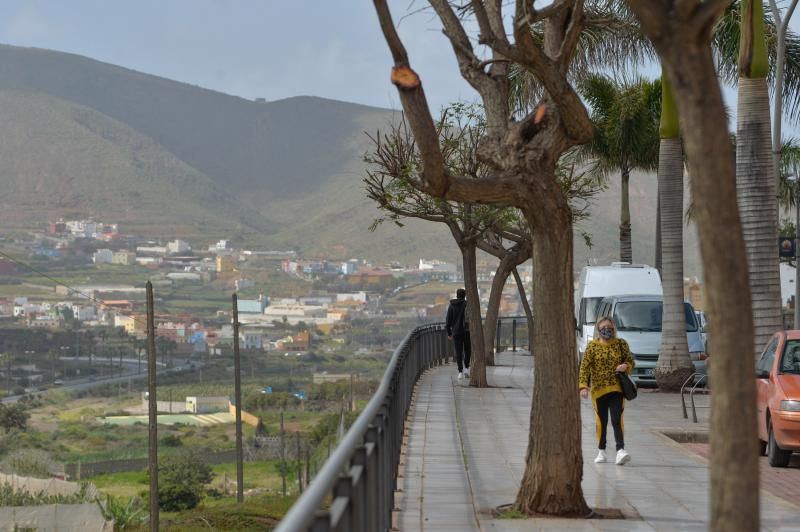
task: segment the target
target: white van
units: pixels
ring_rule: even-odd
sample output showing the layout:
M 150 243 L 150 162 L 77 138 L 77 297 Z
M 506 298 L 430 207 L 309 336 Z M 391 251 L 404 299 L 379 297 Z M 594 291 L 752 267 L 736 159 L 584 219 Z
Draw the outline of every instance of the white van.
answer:
M 576 329 L 577 337 L 578 355 L 581 359 L 588 343 L 592 339 L 595 325 L 597 304 L 605 297 L 617 295 L 662 295 L 662 287 L 659 273 L 655 268 L 645 265 L 622 263 L 613 263 L 608 266 L 587 266 L 582 269 L 578 287 L 575 294 Z

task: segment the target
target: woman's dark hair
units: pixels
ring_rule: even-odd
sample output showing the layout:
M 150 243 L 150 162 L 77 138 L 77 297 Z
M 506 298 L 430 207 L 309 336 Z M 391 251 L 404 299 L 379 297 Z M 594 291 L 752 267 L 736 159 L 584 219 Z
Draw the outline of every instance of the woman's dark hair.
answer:
M 456 295 L 457 299 L 465 299 L 466 293 L 465 289 L 461 288 L 459 288 L 458 290 L 457 288 Z

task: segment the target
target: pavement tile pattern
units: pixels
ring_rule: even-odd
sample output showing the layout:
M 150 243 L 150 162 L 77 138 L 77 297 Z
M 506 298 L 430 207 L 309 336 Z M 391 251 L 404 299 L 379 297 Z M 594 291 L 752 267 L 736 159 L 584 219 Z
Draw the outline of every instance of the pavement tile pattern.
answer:
M 497 506 L 513 502 L 523 473 L 529 423 L 532 385 L 532 357 L 523 353 L 497 355 L 498 366 L 489 369 L 490 389 L 469 388 L 465 381 L 458 381 L 454 364 L 426 371 L 417 385 L 415 400 L 408 418 L 408 441 L 401 460 L 398 483 L 396 526 L 401 531 L 454 531 L 605 530 L 646 531 L 707 530 L 709 475 L 706 461 L 686 447 L 664 436 L 661 431 L 707 431 L 708 408 L 698 409 L 699 424 L 683 419 L 679 396 L 644 392 L 625 408 L 626 446 L 634 459 L 622 468 L 611 463 L 593 464 L 596 448 L 593 408 L 588 401 L 582 403 L 584 466 L 583 491 L 589 505 L 595 508 L 618 508 L 626 518 L 581 520 L 548 518 L 522 519 L 497 519 L 492 512 Z M 791 494 L 786 498 L 774 496 L 767 484 L 761 495 L 762 530 L 800 530 L 800 499 Z M 707 408 L 708 398 L 698 398 L 697 405 Z M 608 447 L 614 449 L 612 435 Z

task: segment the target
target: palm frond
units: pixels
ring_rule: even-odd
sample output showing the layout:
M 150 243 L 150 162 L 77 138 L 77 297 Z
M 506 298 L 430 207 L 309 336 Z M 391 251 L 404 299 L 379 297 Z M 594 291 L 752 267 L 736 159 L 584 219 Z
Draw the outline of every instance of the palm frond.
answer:
M 615 79 L 599 75 L 589 75 L 579 83 L 579 91 L 590 107 L 595 133 L 587 148 L 595 160 L 596 169 L 606 173 L 612 170 L 630 171 L 634 169 L 653 170 L 657 167 L 659 142 L 660 97 L 661 91 L 660 80 L 649 81 L 641 78 L 625 79 Z
M 712 41 L 712 46 L 719 76 L 727 84 L 735 86 L 738 80 L 738 61 L 740 34 L 741 0 L 732 0 L 717 24 Z M 791 31 L 787 31 L 786 38 L 784 82 L 783 94 L 785 105 L 784 111 L 787 116 L 794 120 L 800 119 L 800 36 Z M 769 6 L 765 3 L 764 11 L 765 27 L 770 66 L 769 75 L 769 81 L 773 91 L 777 57 L 777 31 Z

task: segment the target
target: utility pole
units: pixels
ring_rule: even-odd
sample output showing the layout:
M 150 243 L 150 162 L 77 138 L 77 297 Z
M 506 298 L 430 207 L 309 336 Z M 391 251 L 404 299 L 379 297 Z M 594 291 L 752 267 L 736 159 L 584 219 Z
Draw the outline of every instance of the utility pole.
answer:
M 237 478 L 237 503 L 243 503 L 243 453 L 241 407 L 241 370 L 239 340 L 238 303 L 237 293 L 232 295 L 233 318 L 233 337 L 234 359 L 235 389 L 236 456 Z
M 284 416 L 284 413 L 285 412 L 281 411 L 280 422 L 280 430 L 281 452 L 281 464 L 282 486 L 282 491 L 283 497 L 287 497 L 286 476 L 286 468 L 285 445 Z
M 148 366 L 148 410 L 149 432 L 148 461 L 150 484 L 150 493 L 149 497 L 150 507 L 150 532 L 159 532 L 158 470 L 157 408 L 156 385 L 156 355 L 154 317 L 154 303 L 152 282 L 148 281 L 146 285 L 147 306 Z

